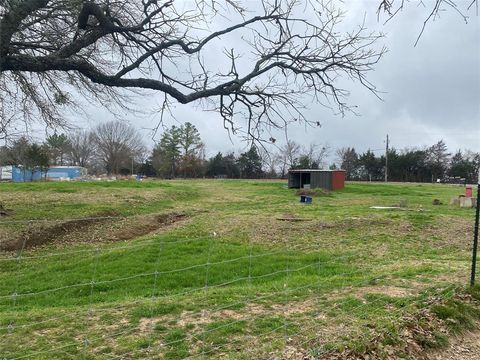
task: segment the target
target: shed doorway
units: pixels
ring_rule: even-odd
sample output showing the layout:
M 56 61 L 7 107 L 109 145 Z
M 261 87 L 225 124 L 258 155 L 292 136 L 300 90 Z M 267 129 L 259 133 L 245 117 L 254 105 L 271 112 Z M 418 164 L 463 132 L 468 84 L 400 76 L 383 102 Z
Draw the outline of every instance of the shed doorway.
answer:
M 310 184 L 311 178 L 310 173 L 300 173 L 300 188 L 310 188 Z

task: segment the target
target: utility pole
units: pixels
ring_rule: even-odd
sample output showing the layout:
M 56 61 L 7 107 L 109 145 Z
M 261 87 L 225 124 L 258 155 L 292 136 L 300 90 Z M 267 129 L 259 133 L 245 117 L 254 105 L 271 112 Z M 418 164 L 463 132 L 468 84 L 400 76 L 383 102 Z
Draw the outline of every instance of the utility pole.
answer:
M 472 286 L 474 286 L 475 282 L 476 268 L 477 252 L 478 242 L 479 228 L 480 206 L 480 170 L 479 170 L 477 186 L 477 193 L 476 210 L 474 230 L 473 248 L 472 253 L 472 264 L 470 284 Z
M 386 144 L 385 161 L 385 182 L 388 182 L 388 160 L 389 142 L 389 136 L 387 133 L 386 140 Z

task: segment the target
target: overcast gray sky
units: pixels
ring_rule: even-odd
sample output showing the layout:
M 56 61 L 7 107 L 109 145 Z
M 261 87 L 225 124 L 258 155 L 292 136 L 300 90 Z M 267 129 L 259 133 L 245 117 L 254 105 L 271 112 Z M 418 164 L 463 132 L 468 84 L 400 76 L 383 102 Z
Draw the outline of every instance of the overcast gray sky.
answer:
M 307 145 L 312 142 L 330 145 L 333 149 L 346 146 L 353 146 L 359 151 L 377 148 L 376 154 L 383 152 L 385 136 L 390 134 L 391 146 L 399 149 L 432 144 L 441 139 L 445 140 L 450 150 L 465 149 L 480 151 L 480 17 L 475 15 L 475 11 L 470 11 L 467 24 L 451 9 L 442 14 L 441 18 L 429 23 L 416 48 L 414 44 L 420 32 L 423 21 L 428 15 L 429 9 L 410 4 L 406 9 L 385 25 L 377 19 L 376 9 L 379 0 L 344 1 L 343 7 L 346 11 L 345 28 L 353 28 L 360 23 L 365 15 L 368 29 L 382 31 L 386 36 L 383 40 L 389 51 L 369 76 L 369 80 L 375 84 L 382 93 L 380 100 L 360 86 L 347 82 L 343 85 L 351 91 L 350 103 L 357 106 L 358 116 L 349 113 L 343 118 L 316 104 L 309 104 L 308 117 L 318 119 L 322 125 L 320 129 L 301 126 L 288 128 L 288 138 Z M 219 116 L 211 112 L 202 111 L 198 106 L 177 104 L 171 108 L 177 120 L 168 117 L 165 121 L 166 126 L 189 120 L 198 128 L 205 143 L 209 157 L 219 151 L 244 150 L 246 145 L 237 139 L 230 139 Z M 131 123 L 141 130 L 150 146 L 154 143 L 149 128 L 155 127 L 157 119 L 146 117 L 133 119 Z M 114 119 L 110 113 L 92 108 L 88 110 L 91 120 L 87 121 L 80 117 L 73 120 L 79 125 Z M 149 96 L 138 100 L 147 108 L 156 100 Z M 286 135 L 278 133 L 278 142 L 283 143 Z M 154 138 L 159 139 L 160 133 Z

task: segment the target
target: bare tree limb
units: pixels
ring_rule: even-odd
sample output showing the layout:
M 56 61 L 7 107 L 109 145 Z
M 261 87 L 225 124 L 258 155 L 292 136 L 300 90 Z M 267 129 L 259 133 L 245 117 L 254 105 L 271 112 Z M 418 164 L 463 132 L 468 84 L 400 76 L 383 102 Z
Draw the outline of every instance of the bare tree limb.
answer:
M 52 126 L 61 123 L 64 109 L 76 105 L 79 94 L 104 105 L 114 103 L 120 107 L 125 106 L 125 91 L 148 90 L 162 93 L 164 104 L 169 104 L 171 99 L 183 104 L 197 102 L 220 113 L 226 126 L 233 131 L 244 131 L 249 138 L 260 139 L 267 128 L 282 128 L 292 122 L 301 121 L 315 125 L 316 121 L 310 120 L 303 115 L 306 94 L 341 114 L 351 109 L 347 102 L 348 92 L 338 86 L 338 79 L 346 77 L 358 82 L 376 95 L 377 89 L 367 79 L 367 75 L 383 55 L 386 49 L 377 44 L 382 35 L 368 32 L 362 24 L 352 32 L 338 31 L 342 13 L 321 1 L 279 0 L 262 0 L 254 5 L 240 0 L 224 2 L 196 0 L 192 6 L 178 5 L 173 0 L 99 1 L 68 0 L 21 0 L 0 3 L 0 88 L 5 95 L 0 103 L 4 111 L 29 119 L 39 117 Z M 226 48 L 222 55 L 216 53 L 219 46 Z M 240 124 L 245 119 L 245 128 Z

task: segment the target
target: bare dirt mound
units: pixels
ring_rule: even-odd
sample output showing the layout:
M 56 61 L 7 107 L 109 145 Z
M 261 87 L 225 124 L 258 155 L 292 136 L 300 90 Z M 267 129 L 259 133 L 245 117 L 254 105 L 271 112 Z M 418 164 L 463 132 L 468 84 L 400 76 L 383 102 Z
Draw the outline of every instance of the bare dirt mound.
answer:
M 66 221 L 48 226 L 33 227 L 26 230 L 18 237 L 6 242 L 0 243 L 0 250 L 7 251 L 15 251 L 23 249 L 26 249 L 49 243 L 64 235 L 74 231 L 81 231 L 97 223 L 104 222 L 119 215 L 115 213 L 109 212 L 95 215 L 87 218 L 75 219 Z
M 181 213 L 169 213 L 165 214 L 162 214 L 151 217 L 140 218 L 136 219 L 135 223 L 123 227 L 117 231 L 115 231 L 110 235 L 112 235 L 109 240 L 116 240 L 123 241 L 128 240 L 148 234 L 173 224 L 177 222 L 185 219 L 188 217 L 187 214 Z
M 171 213 L 156 215 L 151 215 L 128 217 L 123 217 L 110 213 L 106 214 L 102 213 L 88 218 L 70 220 L 50 225 L 37 224 L 24 231 L 19 236 L 0 243 L 0 250 L 5 251 L 17 251 L 23 249 L 33 248 L 52 243 L 64 244 L 79 243 L 106 242 L 111 241 L 127 241 L 145 235 L 172 225 L 181 220 L 188 218 L 188 214 L 178 213 Z
M 8 216 L 14 213 L 13 209 L 9 209 L 5 208 L 3 204 L 1 202 L 0 205 L 0 217 L 4 216 Z
M 331 196 L 331 192 L 330 191 L 319 188 L 314 188 L 316 189 L 300 189 L 296 191 L 296 195 L 298 196 L 302 195 L 309 196 L 318 196 L 316 197 L 325 196 Z

